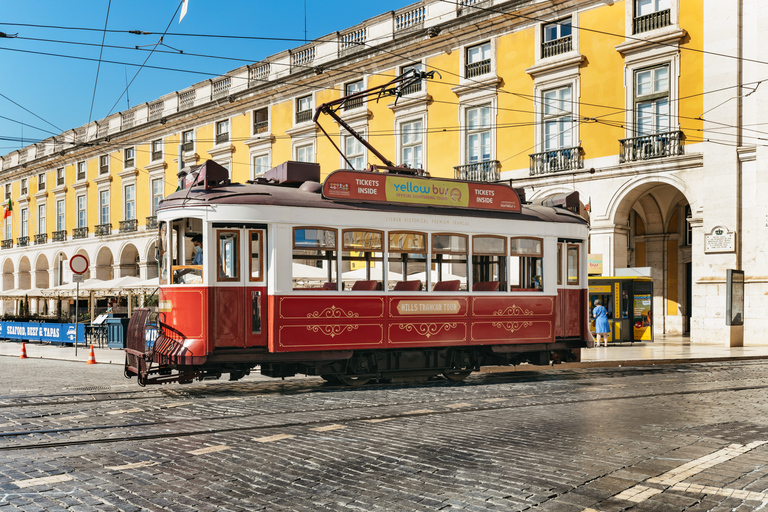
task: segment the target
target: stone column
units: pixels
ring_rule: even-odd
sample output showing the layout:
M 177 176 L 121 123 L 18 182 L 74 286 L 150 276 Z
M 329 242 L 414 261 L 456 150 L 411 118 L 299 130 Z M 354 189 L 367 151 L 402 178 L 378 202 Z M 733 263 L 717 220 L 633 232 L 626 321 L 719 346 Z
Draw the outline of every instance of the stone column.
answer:
M 590 227 L 590 254 L 602 254 L 603 260 L 603 276 L 614 276 L 616 268 L 627 268 L 627 239 L 629 231 L 627 226 L 622 226 L 611 223 L 597 224 Z

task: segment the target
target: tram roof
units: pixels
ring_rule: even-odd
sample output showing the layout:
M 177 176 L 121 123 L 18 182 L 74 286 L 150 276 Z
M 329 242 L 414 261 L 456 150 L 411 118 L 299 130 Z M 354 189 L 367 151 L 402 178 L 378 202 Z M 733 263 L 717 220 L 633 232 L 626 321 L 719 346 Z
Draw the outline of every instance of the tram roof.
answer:
M 248 183 L 244 184 L 233 183 L 208 189 L 202 186 L 196 186 L 176 191 L 165 198 L 160 205 L 161 210 L 186 206 L 195 207 L 210 205 L 259 205 L 363 211 L 377 211 L 395 213 L 424 214 L 484 218 L 509 219 L 548 222 L 587 224 L 586 220 L 579 215 L 563 208 L 539 205 L 523 204 L 521 213 L 467 208 L 454 208 L 438 206 L 380 202 L 348 201 L 324 198 L 321 192 L 321 183 L 306 182 L 304 186 L 298 188 L 268 184 Z

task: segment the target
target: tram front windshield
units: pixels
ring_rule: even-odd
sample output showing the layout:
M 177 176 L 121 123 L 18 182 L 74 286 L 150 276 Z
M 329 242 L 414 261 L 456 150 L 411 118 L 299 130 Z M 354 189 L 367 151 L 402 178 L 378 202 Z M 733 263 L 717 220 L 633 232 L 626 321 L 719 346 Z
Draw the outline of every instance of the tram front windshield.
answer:
M 194 218 L 183 218 L 168 222 L 164 221 L 159 224 L 157 241 L 160 284 L 201 284 L 203 280 L 204 245 L 202 220 Z

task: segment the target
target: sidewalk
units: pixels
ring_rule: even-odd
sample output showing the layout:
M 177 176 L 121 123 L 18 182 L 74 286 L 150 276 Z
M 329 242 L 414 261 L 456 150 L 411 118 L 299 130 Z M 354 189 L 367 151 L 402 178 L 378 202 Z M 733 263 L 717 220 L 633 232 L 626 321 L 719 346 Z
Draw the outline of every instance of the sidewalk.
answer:
M 78 361 L 84 363 L 88 361 L 90 346 L 78 345 L 77 350 L 77 355 L 75 355 L 75 347 L 71 345 L 40 344 L 35 342 L 27 342 L 25 345 L 28 359 L 48 359 Z M 98 364 L 109 364 L 124 365 L 125 354 L 122 349 L 114 349 L 94 347 L 94 351 L 95 359 Z M 21 342 L 17 341 L 0 341 L 0 356 L 19 357 L 21 353 Z
M 768 359 L 768 341 L 758 345 L 748 344 L 744 347 L 726 347 L 720 344 L 692 344 L 689 337 L 678 335 L 656 336 L 655 342 L 625 343 L 613 344 L 609 346 L 582 350 L 581 363 L 566 363 L 557 367 L 572 367 L 628 366 L 683 363 L 695 361 L 704 362 L 735 360 Z M 27 358 L 54 359 L 87 362 L 90 346 L 78 345 L 76 357 L 74 345 L 48 345 L 33 343 L 26 343 Z M 96 363 L 123 365 L 125 356 L 123 350 L 94 347 Z M 21 350 L 21 343 L 16 341 L 0 341 L 0 356 L 19 357 Z M 500 367 L 496 370 L 489 368 L 485 371 L 509 371 L 509 367 Z

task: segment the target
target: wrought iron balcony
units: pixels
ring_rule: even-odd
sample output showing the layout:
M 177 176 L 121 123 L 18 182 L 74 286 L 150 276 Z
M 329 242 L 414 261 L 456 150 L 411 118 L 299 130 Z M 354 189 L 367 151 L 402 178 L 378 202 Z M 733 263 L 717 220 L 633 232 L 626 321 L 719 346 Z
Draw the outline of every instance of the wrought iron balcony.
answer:
M 34 234 L 35 240 L 35 245 L 43 244 L 47 243 L 47 233 L 43 233 L 39 234 Z
M 3 249 L 9 249 L 13 247 L 13 239 L 5 239 L 7 240 L 2 240 L 0 247 Z
M 21 236 L 23 237 L 18 237 L 17 242 L 17 247 L 27 247 L 29 244 L 29 237 L 27 236 Z
M 312 117 L 312 110 L 307 110 L 303 111 L 297 111 L 295 117 L 296 115 L 296 124 L 300 123 L 305 122 L 311 121 Z
M 633 21 L 633 26 L 634 34 L 636 34 L 671 25 L 670 13 L 670 9 L 660 11 L 656 12 L 647 15 L 635 17 Z
M 266 132 L 268 128 L 269 123 L 267 119 L 266 121 L 262 121 L 254 122 L 253 126 L 254 134 L 258 134 Z
M 542 43 L 542 58 L 545 58 L 568 52 L 572 50 L 572 37 L 571 35 Z
M 405 95 L 414 94 L 420 92 L 422 89 L 422 83 L 421 81 L 410 84 L 402 89 L 402 94 Z
M 57 242 L 62 241 L 66 241 L 67 237 L 67 231 L 65 230 L 61 230 L 57 231 L 52 232 L 52 241 Z
M 105 224 L 100 224 L 95 226 L 96 230 L 95 231 L 95 235 L 100 236 L 111 235 L 112 227 L 111 223 L 103 223 Z
M 500 162 L 496 160 L 487 161 L 463 165 L 454 167 L 454 175 L 455 179 L 462 180 L 484 182 L 495 182 L 499 180 L 499 174 Z
M 157 229 L 158 225 L 157 217 L 156 215 L 154 216 L 150 216 L 146 217 L 146 229 L 148 230 L 153 229 Z
M 682 131 L 673 131 L 619 140 L 620 146 L 619 162 L 622 163 L 679 155 L 683 155 L 682 135 Z
M 347 110 L 351 110 L 357 108 L 359 108 L 363 106 L 363 99 L 361 96 L 360 98 L 356 98 L 346 101 L 343 107 L 345 111 Z
M 185 152 L 190 152 L 194 150 L 194 142 L 186 142 L 182 144 L 182 151 Z
M 581 147 L 571 147 L 567 148 L 557 149 L 529 155 L 530 159 L 530 175 L 534 176 L 543 174 L 554 173 L 583 168 L 583 161 Z
M 225 133 L 220 133 L 216 134 L 216 144 L 221 144 L 229 142 L 229 132 L 223 132 Z
M 138 223 L 138 219 L 128 219 L 130 220 L 120 221 L 119 224 L 119 233 L 133 232 L 137 231 Z
M 78 239 L 87 238 L 89 230 L 90 229 L 86 226 L 87 227 L 82 227 L 74 228 L 72 238 L 74 239 Z
M 491 72 L 491 60 L 489 59 L 478 61 L 478 62 L 466 64 L 465 69 L 465 78 L 471 78 L 485 74 Z

